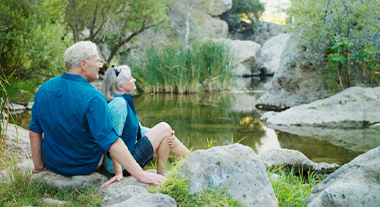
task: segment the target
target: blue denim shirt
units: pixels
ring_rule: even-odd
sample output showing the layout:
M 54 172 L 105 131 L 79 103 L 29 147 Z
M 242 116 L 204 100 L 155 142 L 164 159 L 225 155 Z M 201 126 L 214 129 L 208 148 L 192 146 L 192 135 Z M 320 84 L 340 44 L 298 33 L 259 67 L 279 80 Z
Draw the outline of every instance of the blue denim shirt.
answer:
M 67 176 L 76 175 L 87 175 L 92 173 L 97 167 L 103 153 L 108 150 L 113 143 L 118 139 L 119 135 L 114 128 L 109 113 L 107 103 L 103 95 L 98 91 L 86 80 L 81 76 L 64 73 L 60 77 L 56 77 L 43 84 L 35 95 L 34 104 L 32 108 L 32 118 L 29 129 L 37 133 L 44 132 L 44 138 L 42 144 L 42 153 L 45 165 L 50 170 L 56 173 Z

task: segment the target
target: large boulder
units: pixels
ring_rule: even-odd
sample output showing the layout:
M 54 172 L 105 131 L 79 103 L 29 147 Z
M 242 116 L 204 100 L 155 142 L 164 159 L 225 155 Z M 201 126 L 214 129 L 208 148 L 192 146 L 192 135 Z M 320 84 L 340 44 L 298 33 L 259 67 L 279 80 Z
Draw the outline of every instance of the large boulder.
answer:
M 278 202 L 270 182 L 267 176 L 266 169 L 259 156 L 249 147 L 238 144 L 234 144 L 232 145 L 214 147 L 207 150 L 197 150 L 191 153 L 185 163 L 179 170 L 182 175 L 187 176 L 190 187 L 190 192 L 194 194 L 208 187 L 223 189 L 226 189 L 228 195 L 245 206 L 278 206 Z
M 380 147 L 371 150 L 366 153 L 359 156 L 333 173 L 320 183 L 315 186 L 312 192 L 307 199 L 307 206 L 310 207 L 335 206 L 355 207 L 362 206 L 379 206 L 380 196 Z
M 281 33 L 267 40 L 263 45 L 261 49 L 261 55 L 263 63 L 263 67 L 265 68 L 267 73 L 269 73 L 274 74 L 277 70 L 280 63 L 281 57 L 282 54 L 285 48 L 285 46 L 290 36 L 289 34 Z
M 380 115 L 377 110 L 380 108 L 380 87 L 372 88 L 364 88 L 356 86 L 347 89 L 335 95 L 325 99 L 316 101 L 311 103 L 293 107 L 285 111 L 276 113 L 277 112 L 266 112 L 260 119 L 270 126 L 308 126 L 332 128 L 362 128 L 363 126 L 375 124 L 380 122 Z

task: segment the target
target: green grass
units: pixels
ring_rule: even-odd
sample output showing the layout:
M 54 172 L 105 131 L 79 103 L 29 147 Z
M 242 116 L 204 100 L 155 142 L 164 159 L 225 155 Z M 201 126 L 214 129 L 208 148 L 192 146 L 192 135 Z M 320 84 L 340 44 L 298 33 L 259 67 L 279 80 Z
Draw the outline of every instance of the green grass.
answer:
M 277 199 L 278 199 L 279 206 L 284 207 L 291 207 L 306 206 L 306 202 L 307 198 L 310 194 L 315 185 L 321 181 L 326 177 L 324 176 L 319 176 L 313 173 L 309 173 L 305 176 L 301 173 L 296 174 L 292 168 L 290 171 L 283 170 L 281 166 L 272 170 L 266 170 L 269 178 L 273 175 L 277 173 L 278 177 L 277 179 L 270 179 L 273 188 Z
M 59 189 L 50 185 L 45 182 L 30 181 L 31 175 L 29 171 L 22 170 L 15 168 L 11 168 L 7 173 L 2 179 L 0 183 L 0 206 L 58 206 L 57 204 L 53 205 L 52 203 L 48 205 L 43 203 L 43 198 L 51 198 L 57 200 L 63 201 L 67 201 L 67 203 L 59 206 L 100 206 L 102 200 L 104 196 L 97 193 L 95 187 L 89 188 L 86 190 L 77 190 Z M 4 180 L 9 180 L 5 183 Z
M 179 41 L 165 45 L 154 45 L 145 49 L 139 60 L 130 60 L 130 65 L 133 71 L 133 74 L 137 80 L 137 86 L 145 92 L 150 92 L 157 93 L 161 92 L 172 93 L 194 93 L 202 91 L 214 91 L 227 90 L 230 84 L 231 71 L 236 63 L 236 60 L 231 52 L 229 45 L 221 41 L 217 42 L 210 40 L 201 40 L 191 42 L 188 48 L 184 44 Z

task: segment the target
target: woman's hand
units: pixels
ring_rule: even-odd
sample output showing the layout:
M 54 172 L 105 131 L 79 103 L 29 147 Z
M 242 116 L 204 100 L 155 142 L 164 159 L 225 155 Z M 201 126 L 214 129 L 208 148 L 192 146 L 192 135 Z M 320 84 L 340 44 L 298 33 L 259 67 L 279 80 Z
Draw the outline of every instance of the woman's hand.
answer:
M 168 139 L 168 143 L 169 147 L 172 147 L 170 148 L 174 147 L 174 142 L 176 138 L 175 134 L 174 136 L 174 132 L 172 129 L 172 134 L 171 135 Z
M 101 188 L 105 188 L 109 186 L 111 184 L 116 181 L 121 181 L 123 178 L 123 174 L 121 173 L 117 173 L 119 174 L 115 174 L 115 176 L 108 180 L 108 181 L 101 185 Z

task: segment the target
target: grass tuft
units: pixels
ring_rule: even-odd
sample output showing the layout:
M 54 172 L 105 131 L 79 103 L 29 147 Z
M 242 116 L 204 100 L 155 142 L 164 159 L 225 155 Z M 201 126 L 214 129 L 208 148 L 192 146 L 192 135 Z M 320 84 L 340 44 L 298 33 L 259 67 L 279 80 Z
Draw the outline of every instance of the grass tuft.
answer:
M 230 84 L 231 71 L 236 63 L 235 58 L 229 45 L 221 41 L 217 42 L 208 39 L 191 42 L 189 48 L 179 41 L 165 45 L 153 45 L 147 48 L 138 60 L 132 60 L 130 61 L 134 76 L 136 77 L 139 88 L 145 92 L 154 93 L 194 93 L 202 91 L 216 91 L 227 90 Z
M 306 202 L 307 198 L 310 194 L 315 185 L 324 179 L 324 176 L 319 176 L 313 173 L 308 173 L 306 177 L 300 172 L 296 175 L 293 168 L 289 171 L 282 169 L 282 167 L 278 167 L 271 170 L 268 169 L 267 172 L 270 181 L 274 190 L 276 197 L 278 200 L 279 206 L 283 207 L 290 206 L 292 207 L 297 206 L 306 206 Z

